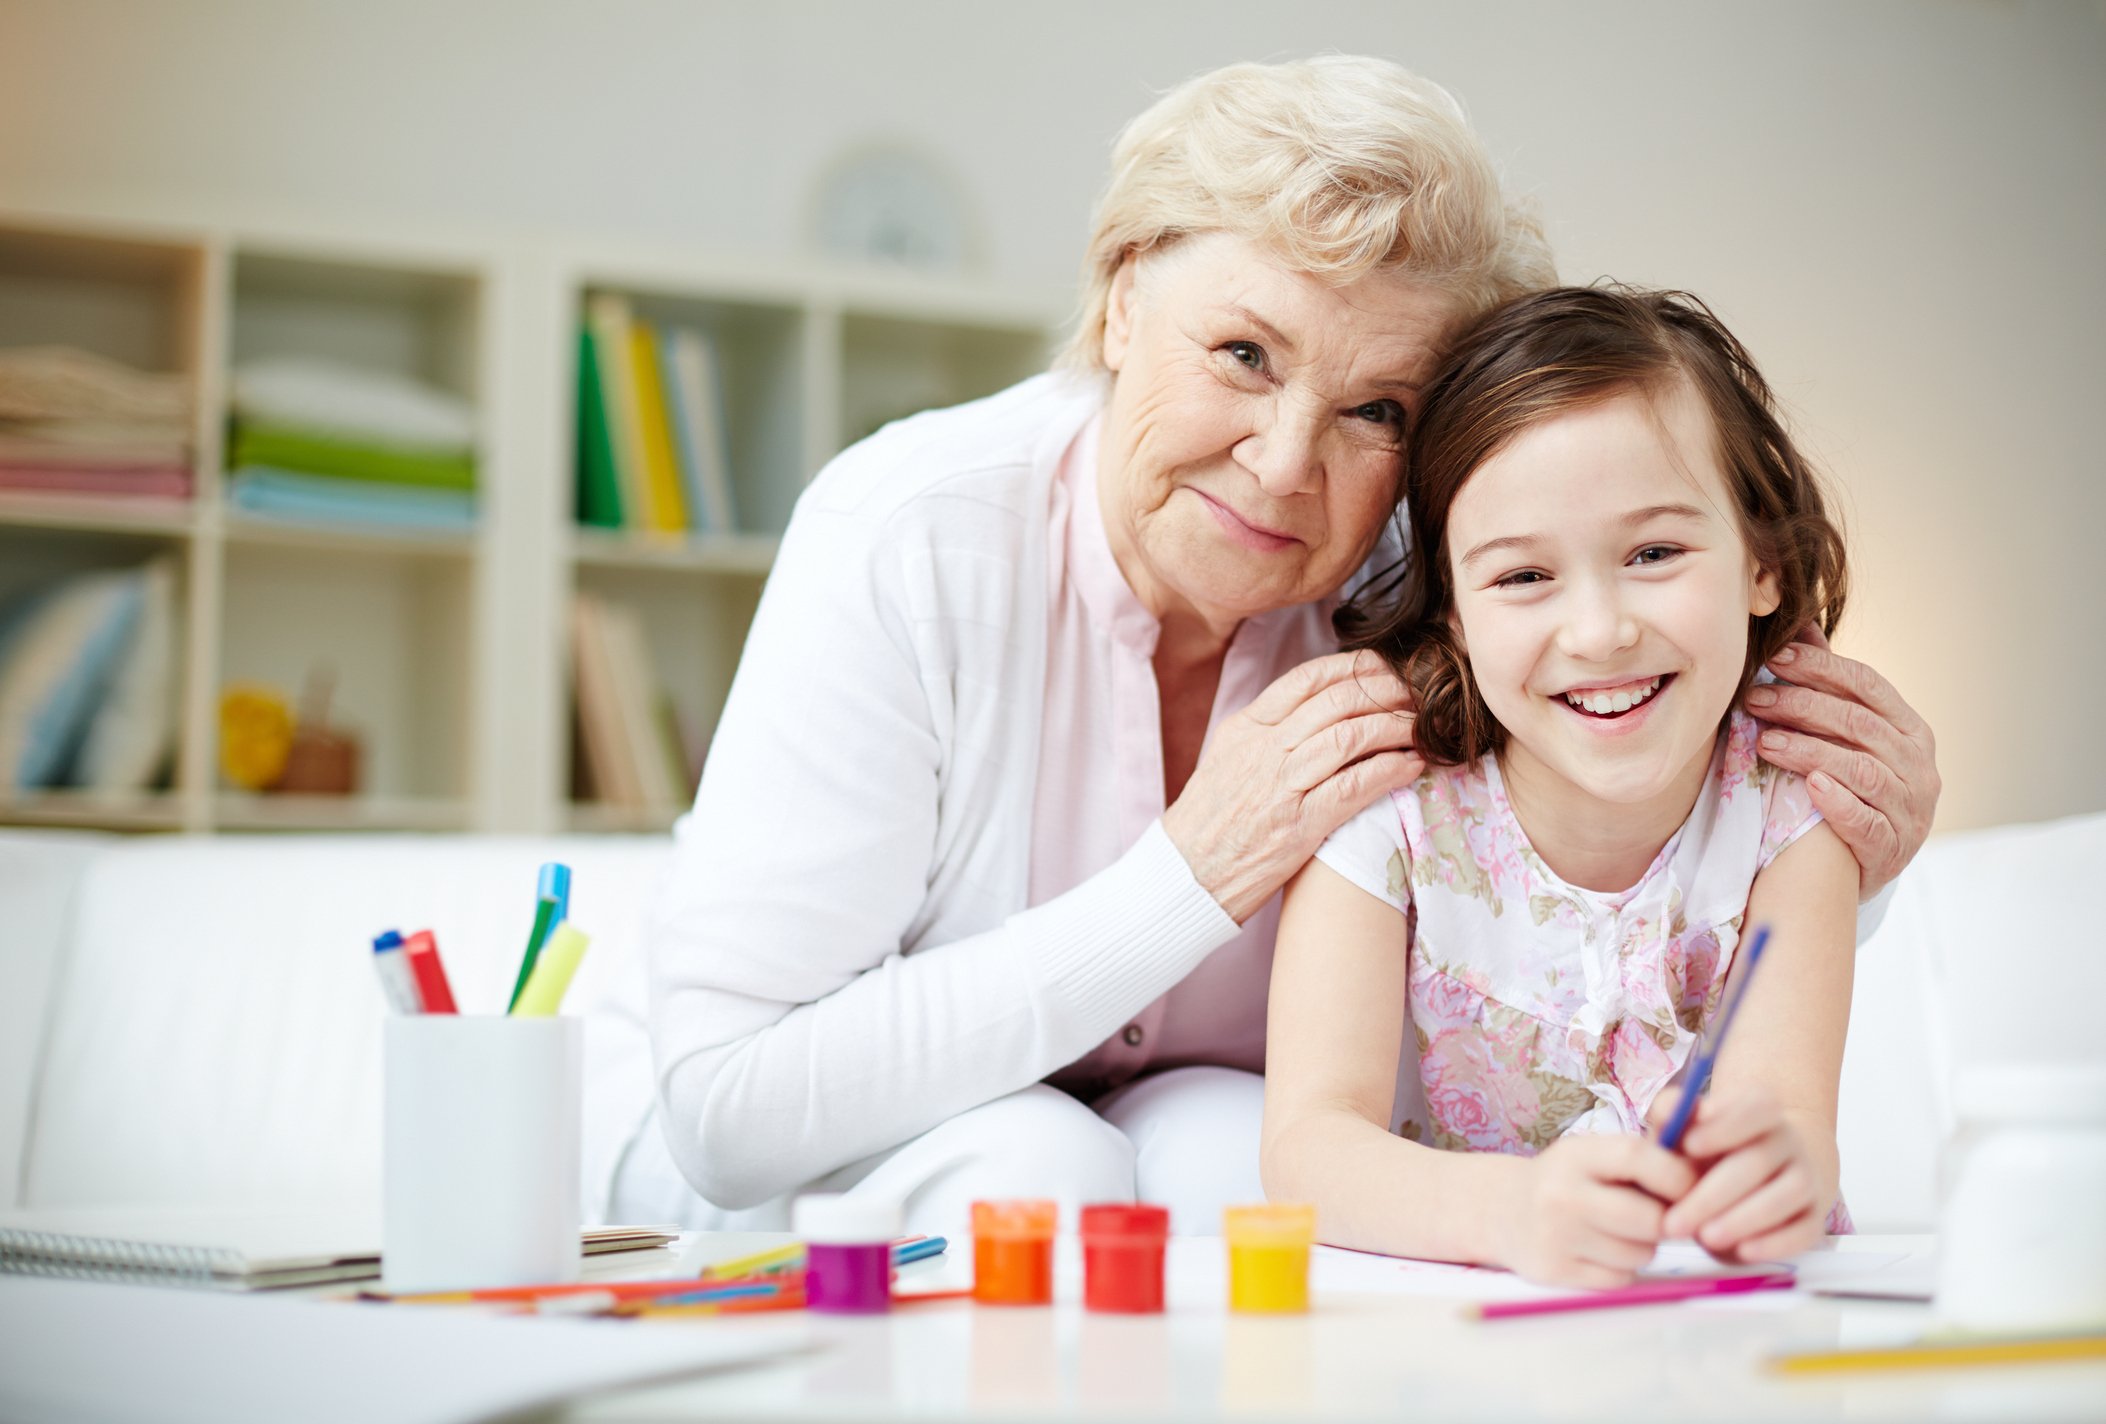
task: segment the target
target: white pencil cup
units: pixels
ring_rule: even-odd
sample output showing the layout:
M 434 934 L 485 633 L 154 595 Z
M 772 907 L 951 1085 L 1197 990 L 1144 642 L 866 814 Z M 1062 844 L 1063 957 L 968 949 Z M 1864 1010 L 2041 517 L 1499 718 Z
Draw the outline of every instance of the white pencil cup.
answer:
M 580 1169 L 582 1020 L 570 1016 L 525 1018 L 431 1014 L 387 1018 L 385 1024 L 383 1287 L 390 1292 L 440 1291 L 568 1282 L 580 1275 Z

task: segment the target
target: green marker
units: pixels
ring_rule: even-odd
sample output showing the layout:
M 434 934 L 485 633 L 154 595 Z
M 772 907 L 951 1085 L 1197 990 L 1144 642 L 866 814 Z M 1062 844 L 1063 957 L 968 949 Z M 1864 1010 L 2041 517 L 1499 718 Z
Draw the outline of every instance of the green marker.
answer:
M 556 899 L 540 896 L 522 964 L 507 1010 L 508 1014 L 515 1011 L 543 949 L 559 917 L 560 912 Z

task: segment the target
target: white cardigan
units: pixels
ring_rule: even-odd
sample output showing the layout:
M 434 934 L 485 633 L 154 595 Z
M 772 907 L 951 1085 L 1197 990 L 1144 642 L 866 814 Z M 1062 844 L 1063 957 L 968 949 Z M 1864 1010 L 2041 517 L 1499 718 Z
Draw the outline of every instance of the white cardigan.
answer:
M 921 415 L 887 428 L 833 460 L 800 499 L 751 630 L 691 815 L 683 818 L 650 926 L 650 1028 L 660 1110 L 675 1162 L 706 1199 L 725 1209 L 757 1205 L 916 1135 L 959 1112 L 1033 1083 L 1088 1052 L 1194 969 L 1236 930 L 1156 822 L 1116 864 L 1057 899 L 1025 909 L 1047 656 L 1049 487 L 1064 450 L 1105 399 L 1101 381 L 1047 374 L 974 404 Z

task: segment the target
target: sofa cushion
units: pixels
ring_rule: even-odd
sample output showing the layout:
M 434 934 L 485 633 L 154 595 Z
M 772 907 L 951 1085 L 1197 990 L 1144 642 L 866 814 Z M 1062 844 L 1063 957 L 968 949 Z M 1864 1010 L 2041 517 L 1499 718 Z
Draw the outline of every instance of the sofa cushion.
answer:
M 70 946 L 55 992 L 22 1195 L 22 1205 L 251 1203 L 290 1200 L 377 1203 L 379 1191 L 382 998 L 370 962 L 370 937 L 384 928 L 434 929 L 458 1000 L 466 1012 L 501 1012 L 531 923 L 538 863 L 560 858 L 573 866 L 572 920 L 594 940 L 565 1009 L 587 1015 L 584 1201 L 597 1218 L 615 1162 L 645 1115 L 650 1093 L 639 930 L 647 893 L 666 855 L 663 838 L 226 837 L 143 840 L 114 844 L 86 871 Z

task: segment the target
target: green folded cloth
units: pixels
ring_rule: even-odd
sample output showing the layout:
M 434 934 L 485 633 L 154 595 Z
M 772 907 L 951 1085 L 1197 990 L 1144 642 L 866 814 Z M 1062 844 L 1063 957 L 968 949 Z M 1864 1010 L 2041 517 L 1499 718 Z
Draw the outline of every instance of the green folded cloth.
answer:
M 286 427 L 243 423 L 236 424 L 229 459 L 230 466 L 262 465 L 350 479 L 442 489 L 472 490 L 476 485 L 474 456 L 464 452 L 437 452 L 363 442 Z

